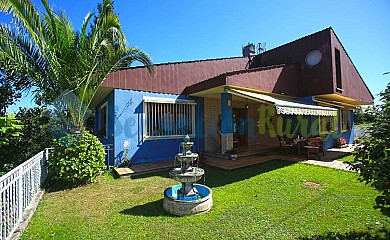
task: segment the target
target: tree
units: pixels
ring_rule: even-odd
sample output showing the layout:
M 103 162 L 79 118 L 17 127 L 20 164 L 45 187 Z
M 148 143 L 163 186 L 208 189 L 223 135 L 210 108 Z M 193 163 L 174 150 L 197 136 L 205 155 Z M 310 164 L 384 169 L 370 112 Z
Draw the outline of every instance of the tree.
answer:
M 369 184 L 382 193 L 376 199 L 377 206 L 386 208 L 390 207 L 390 84 L 389 82 L 386 89 L 384 92 L 380 93 L 382 104 L 378 106 L 372 127 L 370 127 L 371 137 L 364 140 L 361 145 L 354 154 L 354 159 L 351 164 L 355 170 L 360 170 L 360 175 L 359 179 L 367 184 Z
M 0 62 L 4 62 L 5 70 L 17 69 L 18 76 L 28 76 L 24 83 L 37 87 L 37 97 L 49 105 L 57 99 L 57 104 L 60 108 L 59 113 L 66 113 L 74 130 L 83 129 L 84 123 L 88 115 L 88 108 L 100 85 L 110 73 L 119 69 L 128 67 L 135 61 L 139 61 L 147 67 L 153 73 L 153 66 L 150 58 L 145 52 L 129 46 L 120 25 L 118 15 L 114 13 L 114 8 L 111 0 L 103 0 L 98 6 L 98 14 L 87 13 L 80 30 L 76 32 L 64 12 L 57 12 L 50 7 L 47 0 L 41 0 L 44 10 L 41 14 L 30 0 L 0 0 L 0 11 L 11 14 L 13 18 L 13 25 L 0 24 Z M 65 101 L 70 93 L 74 94 L 76 100 Z
M 10 115 L 12 116 L 4 117 L 0 117 L 0 146 L 5 146 L 9 145 L 10 141 L 11 138 L 20 136 L 20 129 L 24 126 L 20 125 L 20 124 L 18 120 L 16 120 L 14 115 Z
M 376 106 L 368 106 L 368 107 L 364 109 L 361 111 L 355 111 L 354 114 L 354 122 L 357 126 L 357 124 L 373 123 L 377 115 L 378 110 Z
M 52 112 L 43 107 L 36 107 L 34 108 L 20 108 L 14 117 L 13 114 L 7 118 L 8 126 L 12 125 L 9 121 L 13 122 L 12 133 L 8 128 L 8 132 L 6 141 L 2 141 L 2 134 L 0 130 L 0 175 L 7 172 L 36 154 L 45 148 L 50 147 L 53 137 L 51 131 L 54 126 L 50 124 L 55 117 Z M 0 129 L 5 129 L 4 127 L 0 127 Z M 0 124 L 2 119 L 0 116 Z
M 5 116 L 7 107 L 15 103 L 21 96 L 22 91 L 28 87 L 24 84 L 26 81 L 26 77 L 24 76 L 16 76 L 15 72 L 17 71 L 15 69 L 6 71 L 4 66 L 0 66 L 0 115 Z
M 362 111 L 354 111 L 353 116 L 354 120 L 354 124 L 356 125 L 365 123 L 364 122 L 364 119 Z

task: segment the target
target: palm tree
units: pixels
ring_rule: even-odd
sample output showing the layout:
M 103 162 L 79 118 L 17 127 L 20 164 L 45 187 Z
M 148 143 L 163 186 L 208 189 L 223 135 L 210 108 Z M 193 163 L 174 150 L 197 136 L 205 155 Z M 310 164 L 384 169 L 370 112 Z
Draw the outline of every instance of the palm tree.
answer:
M 98 15 L 87 14 L 79 31 L 75 31 L 71 23 L 64 12 L 55 11 L 49 4 L 47 0 L 41 0 L 44 10 L 41 14 L 30 0 L 0 0 L 0 11 L 13 15 L 12 25 L 0 24 L 0 62 L 8 69 L 16 69 L 21 76 L 28 76 L 28 85 L 37 87 L 36 97 L 47 104 L 56 103 L 69 118 L 69 123 L 73 129 L 82 129 L 88 112 L 88 108 L 100 85 L 110 73 L 122 68 L 127 68 L 135 61 L 141 62 L 152 74 L 154 70 L 150 57 L 143 51 L 129 46 L 120 25 L 118 17 L 113 10 L 113 4 L 111 0 L 103 0 L 98 6 Z

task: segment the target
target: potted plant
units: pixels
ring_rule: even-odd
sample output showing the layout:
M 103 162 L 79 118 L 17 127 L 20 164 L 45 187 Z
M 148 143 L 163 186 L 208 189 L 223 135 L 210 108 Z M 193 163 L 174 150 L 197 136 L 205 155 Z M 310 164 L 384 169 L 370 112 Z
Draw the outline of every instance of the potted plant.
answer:
M 230 150 L 226 150 L 225 153 L 226 154 L 227 154 L 229 160 L 237 160 L 238 154 L 237 156 L 237 151 L 233 149 L 228 149 Z

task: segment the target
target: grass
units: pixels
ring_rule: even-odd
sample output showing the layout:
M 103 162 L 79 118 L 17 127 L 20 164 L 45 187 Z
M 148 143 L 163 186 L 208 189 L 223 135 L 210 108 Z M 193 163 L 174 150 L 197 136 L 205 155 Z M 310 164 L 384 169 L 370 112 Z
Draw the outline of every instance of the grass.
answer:
M 97 183 L 75 189 L 46 192 L 41 201 L 27 229 L 22 235 L 22 239 L 191 239 L 385 239 L 390 227 L 390 218 L 373 208 L 375 196 L 379 193 L 357 181 L 358 174 L 322 167 L 276 160 L 246 168 L 230 171 L 225 171 L 205 166 L 206 176 L 206 184 L 212 188 L 214 207 L 209 213 L 187 217 L 176 217 L 165 213 L 162 207 L 163 189 L 176 184 L 174 180 L 167 178 L 168 172 L 163 172 L 136 179 L 115 179 L 108 174 L 98 179 Z M 306 186 L 308 182 L 318 183 Z
M 368 127 L 373 125 L 373 123 L 363 123 L 359 124 L 356 124 L 355 127 Z

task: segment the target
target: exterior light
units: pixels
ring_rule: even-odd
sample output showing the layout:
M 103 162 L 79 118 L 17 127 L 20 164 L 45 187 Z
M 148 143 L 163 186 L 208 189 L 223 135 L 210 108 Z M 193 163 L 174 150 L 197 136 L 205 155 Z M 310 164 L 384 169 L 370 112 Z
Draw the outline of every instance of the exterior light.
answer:
M 123 145 L 124 149 L 128 149 L 129 145 L 130 145 L 128 140 L 125 140 L 123 143 Z
M 185 143 L 186 142 L 189 142 L 190 140 L 190 138 L 188 134 L 186 134 L 183 139 Z
M 125 154 L 124 161 L 120 164 L 124 167 L 130 167 L 131 163 L 131 158 L 129 156 L 129 148 L 130 144 L 128 140 L 126 140 L 123 142 L 123 146 L 125 151 Z

